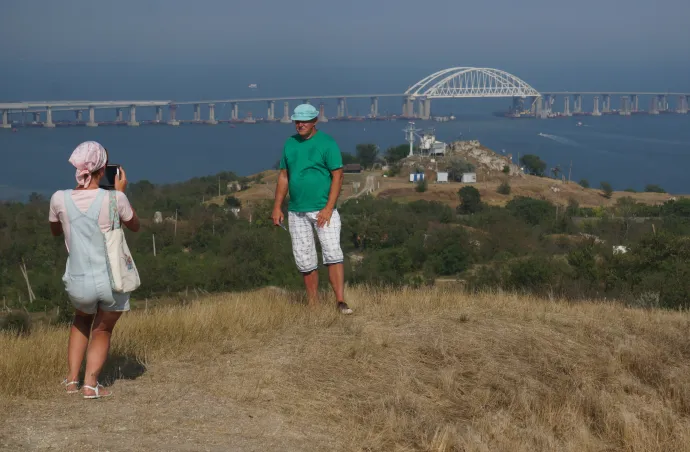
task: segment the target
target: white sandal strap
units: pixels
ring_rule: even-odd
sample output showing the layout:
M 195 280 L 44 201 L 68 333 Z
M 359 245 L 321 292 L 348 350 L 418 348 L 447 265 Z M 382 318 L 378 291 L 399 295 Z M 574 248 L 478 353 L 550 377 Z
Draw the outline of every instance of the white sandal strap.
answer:
M 79 384 L 79 381 L 72 381 L 68 382 L 66 378 L 62 383 L 64 386 L 68 386 L 74 384 Z

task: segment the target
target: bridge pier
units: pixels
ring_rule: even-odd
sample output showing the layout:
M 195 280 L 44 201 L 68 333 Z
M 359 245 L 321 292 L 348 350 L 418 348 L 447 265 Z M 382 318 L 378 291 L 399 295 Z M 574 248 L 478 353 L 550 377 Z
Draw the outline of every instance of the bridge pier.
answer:
M 2 113 L 2 124 L 0 127 L 3 128 L 11 128 L 11 124 L 9 122 L 9 114 L 8 110 L 3 110 Z
M 36 123 L 40 123 L 41 121 L 40 116 L 40 112 L 34 112 L 33 115 L 33 122 Z
M 52 120 L 52 107 L 48 106 L 46 108 L 46 121 L 43 125 L 44 127 L 49 128 L 53 128 L 56 126 L 55 125 Z
M 128 125 L 134 127 L 136 127 L 140 125 L 136 120 L 136 106 L 131 104 L 130 109 L 130 113 Z
M 78 122 L 82 122 L 83 118 L 83 115 L 82 110 L 76 110 L 75 113 L 75 120 Z
M 161 123 L 163 118 L 162 109 L 162 107 L 160 106 L 156 106 L 156 114 L 155 119 L 157 123 Z
M 283 123 L 287 124 L 292 122 L 290 118 L 289 109 L 289 102 L 285 100 L 284 105 L 284 113 L 282 118 L 280 122 Z
M 178 126 L 180 125 L 179 121 L 176 120 L 176 117 L 177 105 L 173 104 L 169 104 L 169 113 L 170 119 L 168 122 L 169 125 L 174 126 Z
M 630 100 L 629 96 L 621 96 L 621 104 L 619 114 L 623 116 L 629 116 L 631 115 L 630 108 Z
M 552 105 L 554 100 L 554 96 L 551 94 L 545 94 L 543 100 L 543 117 L 547 118 L 551 116 L 552 112 Z
M 607 113 L 611 113 L 611 99 L 609 94 L 603 94 L 603 104 L 602 113 L 607 114 Z
M 637 113 L 639 110 L 639 96 L 637 95 L 632 95 L 630 96 L 631 100 L 631 108 L 632 112 Z
M 346 99 L 344 98 L 338 98 L 337 113 L 337 118 L 341 119 L 345 118 L 346 114 Z
M 664 112 L 668 111 L 668 103 L 667 96 L 664 94 L 659 94 L 657 97 L 658 100 L 657 105 L 658 111 L 663 112 Z
M 574 114 L 578 114 L 582 113 L 582 95 L 580 94 L 574 94 L 573 99 L 574 97 L 574 107 L 573 112 Z
M 96 127 L 99 125 L 98 124 L 95 120 L 95 108 L 93 107 L 89 107 L 89 120 L 87 124 L 86 123 L 87 127 Z
M 321 102 L 319 108 L 319 114 L 318 121 L 321 122 L 328 122 L 328 119 L 325 114 L 325 106 L 323 102 Z
M 116 122 L 123 122 L 123 115 L 122 108 L 116 108 Z
M 196 122 L 201 122 L 201 115 L 200 104 L 194 104 L 194 112 L 193 121 Z
M 267 120 L 271 122 L 275 120 L 275 101 L 271 100 L 266 102 L 268 106 L 267 109 Z
M 304 99 L 303 102 L 303 104 L 310 104 L 310 99 Z
M 209 118 L 207 122 L 207 124 L 214 125 L 218 124 L 217 120 L 215 118 L 215 104 L 209 104 Z
M 659 113 L 658 104 L 658 100 L 656 96 L 653 96 L 650 101 L 650 105 L 649 114 L 652 115 L 658 115 Z
M 564 95 L 564 105 L 563 116 L 571 116 L 570 107 L 570 98 L 567 94 L 565 97 Z
M 371 97 L 370 117 L 373 118 L 377 118 L 378 116 L 378 97 Z
M 593 109 L 592 116 L 601 116 L 601 114 L 599 106 L 599 96 L 594 96 L 593 101 Z
M 688 112 L 688 108 L 687 97 L 689 96 L 683 95 L 679 95 L 677 99 L 677 104 L 676 113 L 681 114 L 687 114 Z
M 407 118 L 413 118 L 414 116 L 414 101 L 415 99 L 411 96 L 407 96 L 404 98 L 403 111 L 403 116 Z
M 235 120 L 235 121 L 239 120 L 239 112 L 238 103 L 236 102 L 234 102 L 230 105 L 232 106 L 231 113 L 231 120 Z

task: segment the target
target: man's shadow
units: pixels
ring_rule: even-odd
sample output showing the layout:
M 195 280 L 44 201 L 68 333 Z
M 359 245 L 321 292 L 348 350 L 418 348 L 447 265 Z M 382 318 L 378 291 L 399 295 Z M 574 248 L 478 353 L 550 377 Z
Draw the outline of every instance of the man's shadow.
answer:
M 101 384 L 107 387 L 115 383 L 116 380 L 134 380 L 143 375 L 146 371 L 146 366 L 134 356 L 130 356 L 115 354 L 109 357 L 106 362 L 99 378 Z

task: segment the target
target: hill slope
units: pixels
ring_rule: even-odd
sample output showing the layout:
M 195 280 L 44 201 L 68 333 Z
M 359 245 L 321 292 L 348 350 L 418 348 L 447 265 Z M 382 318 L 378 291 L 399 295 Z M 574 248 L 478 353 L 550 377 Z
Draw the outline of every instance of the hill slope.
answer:
M 108 375 L 117 379 L 112 387 L 116 394 L 108 400 L 86 401 L 60 393 L 67 331 L 63 328 L 37 331 L 25 338 L 0 336 L 0 446 L 4 449 L 82 450 L 87 447 L 111 450 L 511 450 L 614 450 L 647 451 L 690 450 L 690 318 L 687 313 L 629 310 L 615 304 L 565 304 L 503 294 L 461 295 L 444 290 L 348 291 L 356 315 L 348 317 L 337 316 L 331 306 L 310 311 L 289 294 L 269 289 L 251 293 L 216 296 L 189 305 L 129 313 L 117 327 Z M 148 363 L 145 368 L 135 362 L 137 358 Z

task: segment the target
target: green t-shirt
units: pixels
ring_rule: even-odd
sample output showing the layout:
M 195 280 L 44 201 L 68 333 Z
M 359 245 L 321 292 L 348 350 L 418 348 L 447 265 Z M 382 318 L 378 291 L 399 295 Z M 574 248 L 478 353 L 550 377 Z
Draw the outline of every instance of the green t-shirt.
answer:
M 331 172 L 343 166 L 340 149 L 333 138 L 321 131 L 317 131 L 311 138 L 305 140 L 298 134 L 292 136 L 286 141 L 279 168 L 287 170 L 289 183 L 289 201 L 288 210 L 295 212 L 310 212 L 322 210 L 327 204 L 332 179 Z

